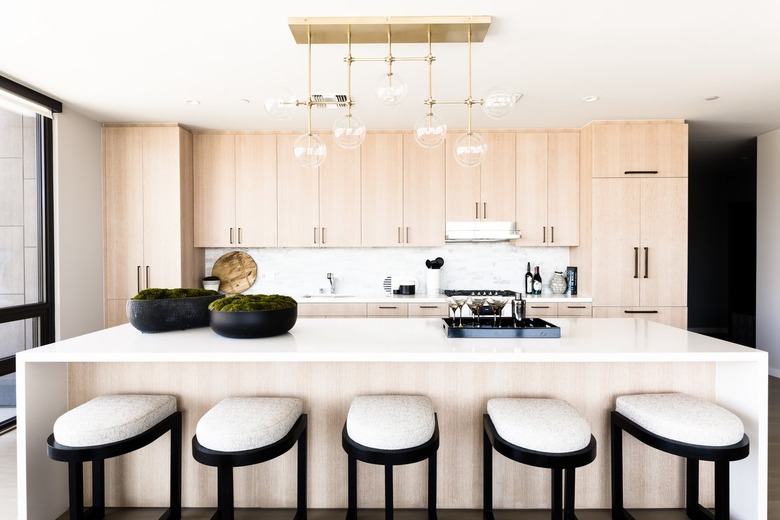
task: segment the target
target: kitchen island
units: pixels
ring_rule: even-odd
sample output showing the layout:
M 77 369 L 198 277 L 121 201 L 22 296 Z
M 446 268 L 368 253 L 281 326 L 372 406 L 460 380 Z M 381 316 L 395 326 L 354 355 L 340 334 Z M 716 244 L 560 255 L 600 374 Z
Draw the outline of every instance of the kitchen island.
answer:
M 169 393 L 176 396 L 184 417 L 183 506 L 204 508 L 216 504 L 216 477 L 212 469 L 195 463 L 188 447 L 198 418 L 223 397 L 235 395 L 284 395 L 302 398 L 309 417 L 309 508 L 343 508 L 346 504 L 346 456 L 341 447 L 340 434 L 352 396 L 369 393 L 414 393 L 430 395 L 438 415 L 440 431 L 438 507 L 481 509 L 481 418 L 489 398 L 504 396 L 540 396 L 566 399 L 588 419 L 598 444 L 597 460 L 577 473 L 577 508 L 609 508 L 609 414 L 617 395 L 644 392 L 680 391 L 715 401 L 739 415 L 752 442 L 750 457 L 732 464 L 732 518 L 748 520 L 765 519 L 767 512 L 767 353 L 643 320 L 557 318 L 561 339 L 446 339 L 440 319 L 302 319 L 288 334 L 267 339 L 237 340 L 220 337 L 207 328 L 157 334 L 142 334 L 127 324 L 18 354 L 18 473 L 20 518 L 51 519 L 67 510 L 67 465 L 48 460 L 44 443 L 57 416 L 99 394 L 125 392 Z M 626 504 L 630 507 L 679 507 L 683 505 L 684 473 L 681 461 L 626 438 Z M 159 442 L 107 465 L 107 500 L 110 505 L 137 506 L 164 504 L 168 494 L 165 474 L 167 442 Z M 236 506 L 293 507 L 295 455 L 291 452 L 269 463 L 236 471 Z M 494 457 L 494 503 L 496 508 L 544 508 L 549 504 L 549 473 Z M 425 464 L 397 468 L 396 507 L 423 507 Z M 359 465 L 359 507 L 381 507 L 383 503 L 381 467 Z M 712 470 L 707 464 L 702 472 L 702 503 L 712 503 Z

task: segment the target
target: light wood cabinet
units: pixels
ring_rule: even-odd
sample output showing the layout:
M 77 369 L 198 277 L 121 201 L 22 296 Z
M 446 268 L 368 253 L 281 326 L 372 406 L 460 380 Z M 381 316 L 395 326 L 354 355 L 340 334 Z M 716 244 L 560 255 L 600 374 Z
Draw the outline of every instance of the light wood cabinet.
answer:
M 556 246 L 575 246 L 579 244 L 579 134 L 573 133 L 519 133 L 516 137 L 516 192 L 517 210 L 515 220 L 523 235 L 516 243 L 523 246 L 551 245 Z
M 405 303 L 391 303 L 369 303 L 367 306 L 367 316 L 371 318 L 404 318 L 408 317 L 408 305 Z
M 457 162 L 454 155 L 454 148 L 457 137 L 456 133 L 446 141 L 446 221 L 457 221 L 488 220 L 493 221 L 515 221 L 515 134 L 510 132 L 485 132 L 480 134 L 487 146 L 487 152 L 481 164 L 474 167 L 464 167 Z
M 553 317 L 558 316 L 558 310 L 557 303 L 534 303 L 527 300 L 526 307 L 526 317 Z
M 688 177 L 688 130 L 687 125 L 679 123 L 647 122 L 612 124 L 593 124 L 593 177 L 624 177 L 628 176 L 641 177 L 651 176 L 656 177 Z
M 378 317 L 403 318 L 410 317 L 446 317 L 449 309 L 445 303 L 401 303 L 389 301 L 381 303 L 298 303 L 298 316 L 302 318 L 323 317 L 333 318 Z
M 123 310 L 124 302 L 143 289 L 151 287 L 198 287 L 203 274 L 204 262 L 203 251 L 194 248 L 193 240 L 192 135 L 178 126 L 104 126 L 103 131 L 104 208 L 104 241 L 105 323 L 107 327 L 127 322 Z
M 687 179 L 683 178 L 633 179 L 592 179 L 593 291 L 594 306 L 644 306 L 685 307 L 687 303 Z
M 685 329 L 687 328 L 687 307 L 593 307 L 593 318 L 635 318 L 658 322 L 675 327 Z
M 297 135 L 279 135 L 277 139 L 278 183 L 278 246 L 283 247 L 352 247 L 361 245 L 360 194 L 360 153 L 358 149 L 346 150 L 336 145 L 330 136 L 321 136 L 326 143 L 328 155 L 323 165 L 318 168 L 303 168 L 296 160 L 292 151 Z
M 445 226 L 445 203 L 444 199 L 445 163 L 443 148 L 425 149 L 416 144 L 411 134 L 382 134 L 368 134 L 361 150 L 362 245 L 391 247 L 406 246 L 437 246 L 444 244 Z
M 298 318 L 366 318 L 366 303 L 302 303 L 298 302 Z
M 591 317 L 593 312 L 591 303 L 559 303 L 557 305 L 557 315 L 561 317 Z
M 449 317 L 449 306 L 445 303 L 420 303 L 414 304 L 410 303 L 408 306 L 408 317 Z
M 277 245 L 277 192 L 276 136 L 253 134 L 198 134 L 194 136 L 195 247 L 268 247 Z

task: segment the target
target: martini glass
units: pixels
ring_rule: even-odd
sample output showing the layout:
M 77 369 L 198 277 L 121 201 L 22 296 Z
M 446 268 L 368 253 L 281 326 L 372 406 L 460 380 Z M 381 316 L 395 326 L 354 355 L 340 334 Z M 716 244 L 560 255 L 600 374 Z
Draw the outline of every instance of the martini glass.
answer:
M 494 327 L 500 328 L 500 317 L 502 312 L 508 301 L 509 300 L 505 298 L 498 297 L 496 298 L 492 298 L 488 300 L 488 304 L 493 312 L 494 316 L 494 322 L 493 320 Z
M 456 311 L 461 307 L 456 300 L 452 298 L 448 298 L 446 301 L 450 311 L 452 312 L 452 325 L 455 326 Z
M 467 304 L 472 313 L 475 328 L 480 328 L 481 326 L 479 318 L 481 308 L 485 301 L 485 298 L 472 298 L 467 301 Z
M 459 320 L 458 327 L 461 328 L 463 327 L 462 318 L 462 310 L 468 299 L 468 297 L 460 296 L 456 296 L 452 298 L 457 304 L 459 312 Z

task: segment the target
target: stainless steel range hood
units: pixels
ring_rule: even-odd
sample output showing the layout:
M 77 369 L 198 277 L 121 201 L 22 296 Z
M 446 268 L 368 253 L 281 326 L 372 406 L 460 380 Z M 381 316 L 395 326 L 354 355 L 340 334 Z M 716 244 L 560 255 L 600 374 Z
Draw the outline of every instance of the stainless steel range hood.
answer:
M 515 222 L 507 221 L 466 221 L 464 222 L 446 222 L 445 242 L 451 243 L 464 242 L 495 242 L 515 240 L 523 236 L 516 228 Z

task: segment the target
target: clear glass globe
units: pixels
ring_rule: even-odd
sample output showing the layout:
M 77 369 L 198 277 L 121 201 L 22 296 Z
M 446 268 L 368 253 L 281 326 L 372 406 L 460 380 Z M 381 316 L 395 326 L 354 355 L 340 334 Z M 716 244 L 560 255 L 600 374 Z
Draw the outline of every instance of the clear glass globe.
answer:
M 366 128 L 360 117 L 353 115 L 344 115 L 335 120 L 332 127 L 334 140 L 340 147 L 347 149 L 353 149 L 359 147 L 365 139 L 366 133 Z
M 459 137 L 455 144 L 455 157 L 458 163 L 465 167 L 473 167 L 479 165 L 483 159 L 487 151 L 486 144 L 479 134 L 473 133 L 465 133 Z
M 310 134 L 305 134 L 296 139 L 293 150 L 296 159 L 303 167 L 310 168 L 318 168 L 324 161 L 327 154 L 327 149 L 325 144 L 322 139 L 318 136 Z
M 482 106 L 484 113 L 488 116 L 494 119 L 498 119 L 504 117 L 510 113 L 516 101 L 516 96 L 504 88 L 498 87 L 492 87 L 488 92 L 484 99 Z
M 275 119 L 286 119 L 294 114 L 296 107 L 297 99 L 286 90 L 282 90 L 273 94 L 272 96 L 265 100 L 264 105 L 266 112 Z
M 425 114 L 417 120 L 414 127 L 415 137 L 418 144 L 423 147 L 428 148 L 435 148 L 442 144 L 445 140 L 446 136 L 447 126 L 443 119 L 433 114 Z
M 387 107 L 391 107 L 396 106 L 403 102 L 407 93 L 407 83 L 395 72 L 391 74 L 382 74 L 378 79 L 375 90 L 377 98 L 380 104 Z

